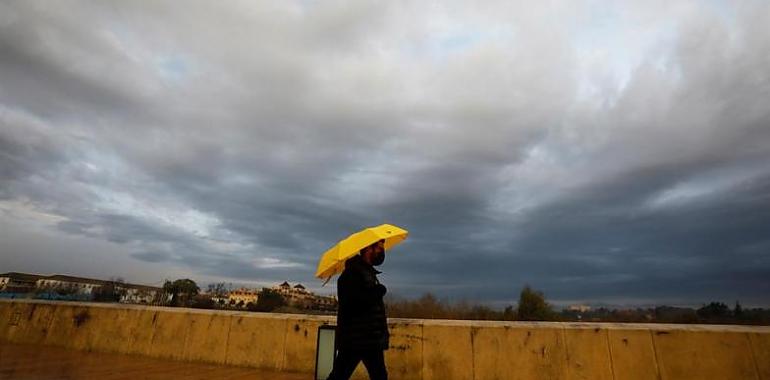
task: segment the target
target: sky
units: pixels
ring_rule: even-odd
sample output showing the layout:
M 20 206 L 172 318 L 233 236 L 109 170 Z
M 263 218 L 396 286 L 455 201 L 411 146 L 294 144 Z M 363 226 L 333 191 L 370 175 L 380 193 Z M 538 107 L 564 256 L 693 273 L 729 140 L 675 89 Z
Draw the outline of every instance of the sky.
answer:
M 553 304 L 696 305 L 713 301 L 770 307 L 770 1 L 489 1 L 482 6 L 470 1 L 176 1 L 130 2 L 13 0 L 0 2 L 0 272 L 64 273 L 160 286 L 165 279 L 192 278 L 201 285 L 219 281 L 253 287 L 299 282 L 320 294 L 334 294 L 335 286 L 313 277 L 320 255 L 338 241 L 363 228 L 389 222 L 410 231 L 409 239 L 389 252 L 380 277 L 390 296 L 409 299 L 430 292 L 445 300 L 467 300 L 495 306 L 514 304 L 524 284 L 540 289 Z

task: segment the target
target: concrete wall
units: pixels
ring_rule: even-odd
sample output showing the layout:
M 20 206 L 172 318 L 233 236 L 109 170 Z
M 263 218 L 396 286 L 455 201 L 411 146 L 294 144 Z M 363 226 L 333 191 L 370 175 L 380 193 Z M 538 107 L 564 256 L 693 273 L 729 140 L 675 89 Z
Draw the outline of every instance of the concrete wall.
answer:
M 770 380 L 770 327 L 640 324 L 501 322 L 390 319 L 391 347 L 386 353 L 386 361 L 391 379 L 589 379 L 593 380 L 680 379 L 745 379 Z M 197 310 L 189 309 L 20 300 L 14 301 L 0 300 L 0 342 L 52 345 L 82 350 L 134 354 L 173 359 L 247 366 L 313 374 L 317 331 L 320 325 L 334 323 L 334 317 Z M 353 378 L 367 379 L 362 364 Z

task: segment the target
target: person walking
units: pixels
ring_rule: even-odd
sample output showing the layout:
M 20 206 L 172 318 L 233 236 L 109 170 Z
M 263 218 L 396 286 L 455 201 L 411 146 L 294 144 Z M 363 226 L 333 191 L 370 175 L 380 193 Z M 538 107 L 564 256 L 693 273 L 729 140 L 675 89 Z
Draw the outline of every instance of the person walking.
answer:
M 385 259 L 385 240 L 380 240 L 362 249 L 359 254 L 347 260 L 344 264 L 344 269 L 337 282 L 338 294 L 337 332 L 336 339 L 338 352 L 327 380 L 348 380 L 359 363 L 363 362 L 371 380 L 387 380 L 387 371 L 384 359 L 384 352 L 389 347 L 389 336 L 386 313 L 383 298 L 387 291 L 386 287 L 378 281 L 377 274 L 382 273 L 373 268 L 382 264 Z

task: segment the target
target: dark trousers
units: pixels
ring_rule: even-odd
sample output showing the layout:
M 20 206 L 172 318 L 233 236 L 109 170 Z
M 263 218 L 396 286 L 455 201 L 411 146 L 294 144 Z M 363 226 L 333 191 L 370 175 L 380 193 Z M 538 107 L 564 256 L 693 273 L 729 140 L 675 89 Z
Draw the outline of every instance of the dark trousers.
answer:
M 363 361 L 371 380 L 387 380 L 387 372 L 384 361 L 384 351 L 380 350 L 369 350 L 365 351 L 353 350 L 340 350 L 337 355 L 334 361 L 333 368 L 327 380 L 348 380 L 354 371 L 360 361 Z

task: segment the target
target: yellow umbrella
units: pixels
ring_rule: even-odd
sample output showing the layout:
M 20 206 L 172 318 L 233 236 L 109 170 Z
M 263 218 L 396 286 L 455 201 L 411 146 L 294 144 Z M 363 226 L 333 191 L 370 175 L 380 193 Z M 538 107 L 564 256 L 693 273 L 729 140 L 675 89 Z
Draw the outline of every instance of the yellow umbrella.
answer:
M 408 231 L 393 225 L 387 224 L 382 225 L 365 229 L 351 235 L 338 243 L 324 253 L 319 262 L 316 277 L 324 279 L 328 282 L 334 275 L 341 273 L 344 269 L 344 265 L 347 260 L 358 254 L 360 250 L 380 240 L 385 240 L 385 250 L 389 249 L 406 239 Z

